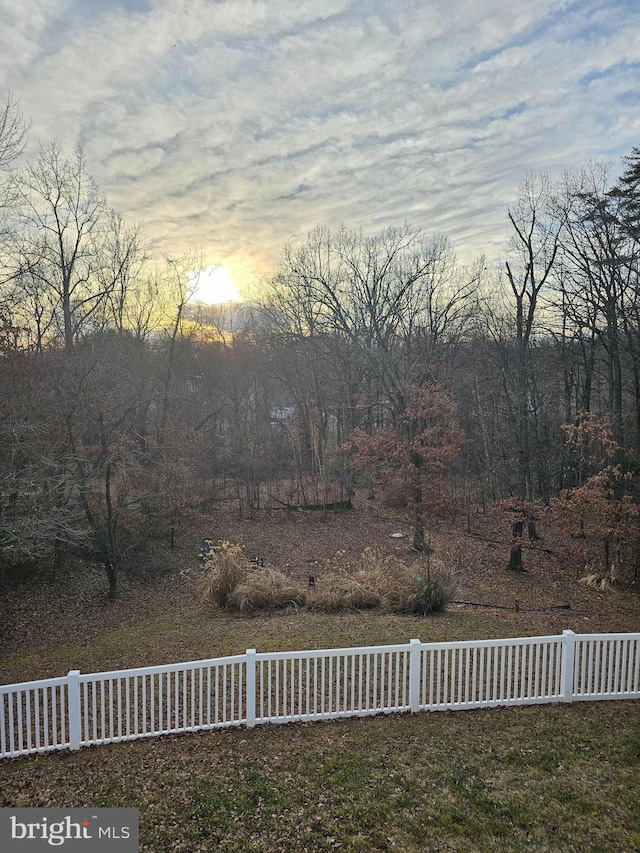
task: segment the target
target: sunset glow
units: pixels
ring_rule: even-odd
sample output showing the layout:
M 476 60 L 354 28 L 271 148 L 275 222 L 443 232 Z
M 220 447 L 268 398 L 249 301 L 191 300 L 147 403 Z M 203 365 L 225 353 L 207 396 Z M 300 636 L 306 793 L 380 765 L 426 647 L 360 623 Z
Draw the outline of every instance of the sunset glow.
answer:
M 227 268 L 220 266 L 212 265 L 191 276 L 189 282 L 193 289 L 190 302 L 200 302 L 206 304 L 218 304 L 231 301 L 236 301 L 241 299 L 239 292 L 231 274 Z

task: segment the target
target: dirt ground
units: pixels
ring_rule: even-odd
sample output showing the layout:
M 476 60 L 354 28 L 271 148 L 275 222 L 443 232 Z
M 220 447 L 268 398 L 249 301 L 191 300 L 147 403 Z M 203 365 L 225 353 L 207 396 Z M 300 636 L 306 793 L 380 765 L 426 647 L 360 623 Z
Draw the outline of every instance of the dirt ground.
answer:
M 90 643 L 96 636 L 154 618 L 192 613 L 198 605 L 198 588 L 203 572 L 200 550 L 201 539 L 228 540 L 242 544 L 248 557 L 261 557 L 265 563 L 304 580 L 322 572 L 322 562 L 341 550 L 354 560 L 367 546 L 385 554 L 396 552 L 411 560 L 411 530 L 394 512 L 364 498 L 355 500 L 353 509 L 345 512 L 292 512 L 280 507 L 241 517 L 236 504 L 221 502 L 206 514 L 194 515 L 176 529 L 173 548 L 168 540 L 157 544 L 151 572 L 122 577 L 119 596 L 114 602 L 106 599 L 106 577 L 99 566 L 71 559 L 58 578 L 44 572 L 24 584 L 4 590 L 0 598 L 0 658 L 33 653 L 38 647 Z M 479 610 L 514 625 L 512 636 L 559 633 L 566 628 L 580 633 L 603 632 L 634 632 L 640 630 L 640 587 L 631 582 L 605 591 L 595 591 L 578 582 L 583 571 L 567 566 L 556 537 L 539 526 L 540 540 L 524 550 L 525 574 L 507 571 L 510 546 L 507 528 L 494 515 L 478 514 L 460 521 L 458 531 L 441 525 L 431 532 L 432 567 L 444 569 L 454 574 L 456 589 L 450 610 Z

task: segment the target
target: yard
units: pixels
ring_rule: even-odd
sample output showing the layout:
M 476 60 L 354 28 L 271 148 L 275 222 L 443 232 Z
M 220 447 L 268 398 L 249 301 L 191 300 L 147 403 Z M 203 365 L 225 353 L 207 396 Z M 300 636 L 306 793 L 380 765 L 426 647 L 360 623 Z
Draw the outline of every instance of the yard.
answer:
M 162 853 L 167 850 L 202 851 L 469 851 L 640 851 L 640 702 L 622 701 L 495 710 L 395 715 L 330 723 L 310 723 L 158 738 L 0 762 L 1 806 L 132 806 L 140 809 L 140 849 Z M 197 554 L 201 536 L 233 540 L 289 574 L 318 573 L 338 547 L 354 556 L 367 545 L 389 552 L 408 547 L 390 535 L 405 528 L 362 503 L 351 515 L 276 514 L 249 521 L 224 507 L 178 531 L 175 548 L 162 550 L 167 572 L 153 580 L 125 579 L 119 600 L 106 602 L 100 569 L 72 562 L 64 579 L 46 579 L 7 593 L 0 683 L 66 674 L 73 667 L 85 672 L 241 653 L 250 646 L 265 651 L 405 642 L 413 636 L 428 641 L 559 633 L 566 628 L 579 632 L 639 630 L 638 593 L 632 588 L 596 592 L 579 584 L 577 575 L 566 570 L 555 539 L 549 535 L 524 555 L 528 574 L 505 572 L 509 548 L 495 519 L 477 517 L 465 532 L 441 531 L 433 536 L 434 560 L 454 570 L 457 586 L 455 601 L 444 615 L 428 618 L 357 612 L 331 614 L 292 610 L 245 618 L 202 608 L 198 594 L 202 571 Z

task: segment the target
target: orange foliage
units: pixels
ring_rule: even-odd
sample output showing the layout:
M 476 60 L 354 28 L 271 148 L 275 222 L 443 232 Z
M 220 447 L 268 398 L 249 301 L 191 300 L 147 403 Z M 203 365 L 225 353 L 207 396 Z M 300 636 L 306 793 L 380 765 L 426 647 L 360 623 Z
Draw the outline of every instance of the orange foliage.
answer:
M 565 543 L 565 553 L 587 573 L 587 580 L 612 582 L 636 570 L 636 554 L 640 543 L 639 514 L 636 500 L 629 490 L 632 474 L 626 469 L 623 451 L 613 439 L 608 419 L 584 413 L 575 425 L 566 427 L 567 445 L 575 451 L 580 485 L 563 491 L 551 504 L 551 515 L 570 533 Z
M 464 440 L 464 433 L 455 426 L 453 400 L 438 384 L 425 387 L 409 386 L 399 391 L 392 410 L 392 424 L 379 427 L 373 435 L 356 428 L 351 435 L 352 463 L 355 470 L 370 475 L 389 494 L 401 500 L 414 509 L 419 506 L 421 515 L 428 512 L 430 516 L 442 514 L 448 503 L 446 478 L 450 465 L 457 455 Z

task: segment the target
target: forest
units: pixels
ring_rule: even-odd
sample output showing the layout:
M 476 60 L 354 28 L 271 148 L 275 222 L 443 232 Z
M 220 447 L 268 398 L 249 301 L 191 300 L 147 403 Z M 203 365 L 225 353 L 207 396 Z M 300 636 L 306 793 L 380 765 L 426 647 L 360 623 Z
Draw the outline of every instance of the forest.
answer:
M 151 259 L 142 229 L 109 207 L 80 151 L 67 152 L 54 140 L 24 165 L 20 159 L 28 132 L 17 102 L 9 99 L 0 118 L 0 584 L 27 576 L 35 564 L 61 571 L 69 555 L 82 555 L 103 565 L 110 597 L 116 596 L 121 575 L 147 559 L 159 541 L 166 545 L 183 519 L 227 496 L 237 501 L 238 512 L 251 517 L 266 507 L 345 509 L 358 488 L 408 518 L 416 552 L 427 549 L 429 530 L 444 519 L 462 525 L 472 507 L 491 507 L 500 513 L 510 545 L 503 568 L 524 571 L 523 545 L 546 523 L 566 533 L 567 556 L 599 583 L 633 584 L 638 577 L 638 453 L 640 434 L 640 147 L 615 164 L 590 163 L 554 179 L 545 174 L 527 174 L 505 212 L 505 257 L 460 264 L 448 238 L 405 222 L 376 233 L 322 226 L 283 247 L 278 262 L 249 301 L 213 307 L 192 301 L 189 273 L 199 268 L 197 255 Z

